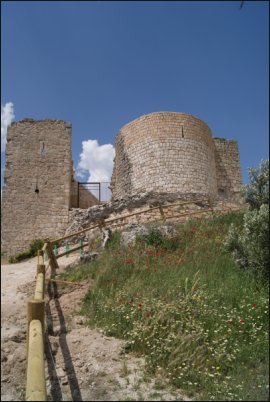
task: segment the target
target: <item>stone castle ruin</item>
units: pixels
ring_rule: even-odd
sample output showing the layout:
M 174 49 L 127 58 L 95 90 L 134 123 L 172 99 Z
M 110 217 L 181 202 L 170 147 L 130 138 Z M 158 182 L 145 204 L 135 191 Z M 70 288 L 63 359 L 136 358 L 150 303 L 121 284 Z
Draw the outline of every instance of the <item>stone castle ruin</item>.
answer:
M 189 194 L 195 198 L 204 195 L 210 196 L 212 200 L 225 200 L 238 203 L 241 199 L 242 182 L 237 141 L 212 137 L 210 128 L 201 120 L 189 114 L 173 112 L 158 112 L 142 116 L 123 126 L 116 137 L 116 153 L 111 181 L 112 201 L 109 208 L 111 213 L 119 200 L 129 200 L 142 194 L 178 194 L 178 198 Z M 5 184 L 2 195 L 2 248 L 9 255 L 13 255 L 26 249 L 31 241 L 38 238 L 55 238 L 64 234 L 76 212 L 78 184 L 74 178 L 71 150 L 71 125 L 61 120 L 39 120 L 25 119 L 19 122 L 12 123 L 8 130 L 6 152 Z M 98 199 L 85 189 L 80 195 L 80 208 L 90 208 L 99 203 Z
M 73 176 L 73 165 L 71 157 L 71 125 L 61 120 L 47 120 L 35 121 L 31 119 L 25 119 L 19 122 L 12 123 L 8 130 L 6 152 L 6 164 L 2 197 L 2 216 L 1 235 L 2 247 L 9 255 L 13 255 L 26 249 L 31 241 L 38 238 L 52 238 L 63 233 L 69 222 L 69 213 L 70 209 L 77 206 L 77 183 Z M 85 189 L 81 195 L 80 203 L 82 207 L 95 205 L 99 200 Z
M 236 141 L 212 137 L 210 128 L 201 120 L 191 115 L 171 112 L 158 112 L 142 116 L 126 125 L 121 129 L 116 138 L 116 152 L 114 168 L 111 183 L 113 197 L 121 198 L 147 191 L 163 192 L 208 194 L 215 198 L 219 196 L 229 199 L 238 200 L 242 185 L 238 148 Z

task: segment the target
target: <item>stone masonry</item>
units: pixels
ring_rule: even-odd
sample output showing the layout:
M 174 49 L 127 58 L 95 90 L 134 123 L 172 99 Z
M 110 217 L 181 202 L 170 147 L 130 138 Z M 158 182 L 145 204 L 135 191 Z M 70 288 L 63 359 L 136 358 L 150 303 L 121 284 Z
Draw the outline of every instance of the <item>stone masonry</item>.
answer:
M 199 199 L 203 196 L 210 196 L 213 201 L 239 202 L 242 185 L 238 148 L 236 141 L 212 137 L 211 131 L 207 124 L 198 118 L 188 114 L 173 112 L 158 112 L 142 116 L 123 126 L 116 137 L 116 152 L 111 182 L 112 204 L 106 204 L 106 209 L 102 210 L 100 218 L 118 213 L 117 200 L 128 200 L 135 208 L 134 199 L 140 199 L 140 208 L 147 200 L 141 196 L 146 193 L 159 202 L 164 198 L 167 202 L 173 194 L 173 199 Z M 54 238 L 62 236 L 70 225 L 74 212 L 78 211 L 78 184 L 74 178 L 73 167 L 71 156 L 71 125 L 61 120 L 41 120 L 25 119 L 19 122 L 12 123 L 8 129 L 6 155 L 5 183 L 2 195 L 2 221 L 1 241 L 2 249 L 10 256 L 27 249 L 31 241 L 38 238 Z M 80 191 L 80 208 L 89 208 L 100 203 L 95 196 L 82 187 Z M 89 225 L 92 216 L 89 209 Z
M 156 112 L 138 118 L 122 127 L 116 138 L 116 153 L 111 185 L 113 199 L 120 199 L 140 193 L 152 191 L 157 192 L 171 192 L 205 194 L 211 196 L 214 200 L 218 197 L 233 200 L 239 199 L 242 185 L 239 157 L 236 141 L 229 141 L 217 138 L 213 139 L 210 128 L 201 120 L 189 114 L 172 112 Z
M 221 138 L 214 138 L 215 150 L 216 171 L 218 195 L 224 199 L 232 199 L 236 201 L 239 201 L 241 197 L 242 179 L 241 173 L 240 166 L 239 154 L 237 141 L 233 140 L 228 140 Z
M 8 255 L 14 255 L 28 248 L 31 241 L 38 238 L 53 238 L 63 235 L 69 222 L 69 209 L 75 205 L 77 199 L 71 189 L 77 188 L 76 183 L 73 178 L 73 174 L 71 154 L 71 125 L 61 120 L 45 120 L 35 121 L 31 119 L 25 119 L 19 122 L 12 123 L 8 130 L 6 152 L 6 164 L 2 197 L 2 209 L 1 240 L 2 250 L 6 251 Z M 87 206 L 93 205 L 95 197 L 88 193 L 90 199 Z

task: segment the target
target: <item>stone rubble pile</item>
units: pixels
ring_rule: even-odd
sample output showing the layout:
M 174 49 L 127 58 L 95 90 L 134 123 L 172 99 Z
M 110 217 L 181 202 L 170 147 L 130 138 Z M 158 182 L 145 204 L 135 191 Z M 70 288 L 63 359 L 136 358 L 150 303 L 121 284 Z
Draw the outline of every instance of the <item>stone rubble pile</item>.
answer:
M 91 207 L 87 209 L 81 209 L 75 208 L 70 211 L 69 224 L 66 230 L 65 236 L 79 231 L 90 226 L 97 224 L 103 220 L 115 218 L 121 214 L 130 214 L 134 210 L 141 208 L 153 207 L 167 203 L 173 203 L 179 201 L 193 201 L 200 200 L 208 196 L 205 194 L 201 194 L 191 193 L 187 194 L 177 193 L 163 193 L 148 192 L 129 197 L 126 199 L 118 199 L 105 203 Z M 87 239 L 87 235 L 83 234 L 73 239 L 73 243 L 82 238 Z M 198 203 L 198 207 L 207 207 L 207 202 Z

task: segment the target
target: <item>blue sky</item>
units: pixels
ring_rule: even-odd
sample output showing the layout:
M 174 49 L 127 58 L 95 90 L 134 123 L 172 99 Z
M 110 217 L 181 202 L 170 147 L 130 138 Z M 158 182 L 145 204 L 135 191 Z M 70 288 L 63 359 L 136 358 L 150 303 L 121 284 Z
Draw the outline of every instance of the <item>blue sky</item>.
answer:
M 155 1 L 151 2 L 77 1 L 50 2 L 42 1 L 5 1 L 1 4 L 2 18 L 2 106 L 12 102 L 16 121 L 29 117 L 36 119 L 48 118 L 65 120 L 72 123 L 72 148 L 74 164 L 77 168 L 79 163 L 85 180 L 94 171 L 95 155 L 99 154 L 105 164 L 112 152 L 113 147 L 101 145 L 114 144 L 116 132 L 125 124 L 141 115 L 157 111 L 173 111 L 190 113 L 202 119 L 210 126 L 213 136 L 238 140 L 241 165 L 244 182 L 248 180 L 247 167 L 259 165 L 261 159 L 268 159 L 269 117 L 269 32 L 268 1 L 246 1 L 239 11 L 240 1 Z M 88 156 L 93 156 L 91 166 L 83 163 L 80 154 L 88 149 Z M 4 151 L 1 160 L 2 171 L 5 161 Z M 97 176 L 104 173 L 97 166 Z

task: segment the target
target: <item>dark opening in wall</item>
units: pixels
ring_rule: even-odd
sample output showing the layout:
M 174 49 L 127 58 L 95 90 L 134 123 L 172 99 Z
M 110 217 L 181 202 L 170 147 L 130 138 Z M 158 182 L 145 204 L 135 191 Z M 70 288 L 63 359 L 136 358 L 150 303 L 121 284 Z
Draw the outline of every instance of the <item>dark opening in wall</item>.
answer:
M 46 152 L 45 147 L 45 142 L 44 141 L 40 141 L 40 154 L 41 156 L 45 156 Z
M 227 190 L 224 188 L 218 188 L 218 192 L 219 196 L 224 197 L 228 196 L 227 195 Z
M 181 126 L 182 128 L 182 138 L 184 138 L 184 130 L 183 126 Z
M 36 184 L 35 193 L 38 194 L 39 193 L 38 182 L 38 178 L 36 178 Z

